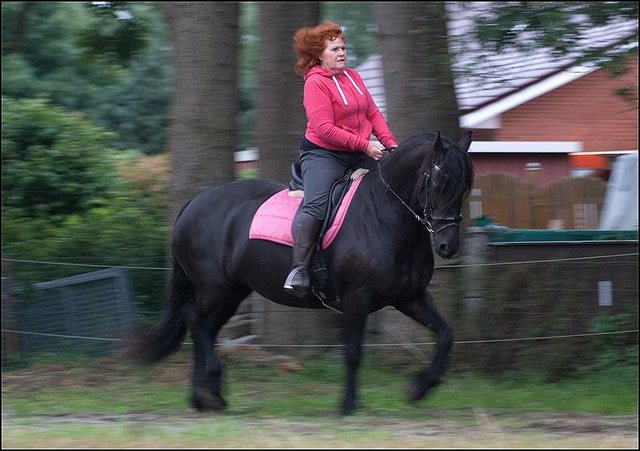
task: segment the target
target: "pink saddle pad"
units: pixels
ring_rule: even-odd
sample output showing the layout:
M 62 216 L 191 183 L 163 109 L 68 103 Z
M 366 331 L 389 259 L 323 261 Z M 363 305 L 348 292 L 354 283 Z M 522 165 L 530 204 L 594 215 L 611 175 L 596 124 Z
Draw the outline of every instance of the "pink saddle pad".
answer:
M 265 201 L 258 209 L 252 221 L 249 233 L 249 238 L 267 240 L 293 247 L 294 241 L 292 234 L 292 226 L 294 217 L 302 202 L 302 198 L 288 196 L 289 189 L 285 189 L 275 194 Z M 322 247 L 327 248 L 334 240 L 341 227 L 354 195 L 363 177 L 359 177 L 350 187 L 339 207 L 333 222 L 324 235 Z

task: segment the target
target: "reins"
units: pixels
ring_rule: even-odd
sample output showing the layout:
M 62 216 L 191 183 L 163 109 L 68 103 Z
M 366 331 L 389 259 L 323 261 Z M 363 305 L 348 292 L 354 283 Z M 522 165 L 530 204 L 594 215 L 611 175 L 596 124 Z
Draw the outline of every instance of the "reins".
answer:
M 431 170 L 435 167 L 438 171 L 439 169 L 432 161 L 429 166 L 429 171 L 423 174 L 423 181 L 426 185 L 427 193 L 427 202 L 423 210 L 423 215 L 421 216 L 417 213 L 391 188 L 390 183 L 384 177 L 382 173 L 382 168 L 379 159 L 377 163 L 378 170 L 377 171 L 380 179 L 385 188 L 386 192 L 394 195 L 401 203 L 414 217 L 421 224 L 434 236 L 443 230 L 448 227 L 455 226 L 459 228 L 462 217 L 462 213 L 452 216 L 447 216 L 433 215 L 432 211 L 430 191 L 430 180 Z M 431 223 L 434 221 L 450 221 L 436 230 Z M 384 149 L 390 153 L 390 150 Z

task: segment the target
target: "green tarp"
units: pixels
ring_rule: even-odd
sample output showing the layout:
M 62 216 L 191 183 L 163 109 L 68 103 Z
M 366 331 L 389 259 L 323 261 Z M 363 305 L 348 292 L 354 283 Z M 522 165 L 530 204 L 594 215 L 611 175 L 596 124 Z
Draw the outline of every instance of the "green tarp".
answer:
M 489 231 L 489 242 L 556 242 L 601 241 L 637 241 L 639 233 L 635 230 L 630 231 L 610 230 L 548 230 L 526 229 L 495 229 Z
M 498 225 L 485 218 L 479 218 L 476 222 L 476 226 L 485 227 L 488 232 L 489 242 L 493 243 L 500 242 L 561 242 L 596 241 L 638 241 L 638 230 L 556 230 L 534 229 L 512 229 Z

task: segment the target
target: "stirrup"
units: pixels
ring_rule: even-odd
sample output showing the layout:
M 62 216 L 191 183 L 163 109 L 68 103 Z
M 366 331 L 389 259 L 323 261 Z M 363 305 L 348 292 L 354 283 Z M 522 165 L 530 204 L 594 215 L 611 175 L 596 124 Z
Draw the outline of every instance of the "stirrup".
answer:
M 283 287 L 284 291 L 297 297 L 304 298 L 306 297 L 310 286 L 310 278 L 308 272 L 302 266 L 298 266 L 291 270 L 285 281 Z M 294 279 L 298 276 L 302 278 L 302 283 L 294 285 Z

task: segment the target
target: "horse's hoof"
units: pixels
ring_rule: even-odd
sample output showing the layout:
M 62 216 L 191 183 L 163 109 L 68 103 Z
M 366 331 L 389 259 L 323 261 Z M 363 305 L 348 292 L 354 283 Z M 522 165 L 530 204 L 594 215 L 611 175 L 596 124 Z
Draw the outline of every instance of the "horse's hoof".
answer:
M 426 394 L 426 390 L 418 384 L 414 382 L 414 383 L 410 384 L 408 388 L 407 389 L 407 394 L 410 401 L 418 401 L 422 399 Z
M 219 411 L 224 409 L 227 407 L 227 403 L 224 398 L 220 395 L 215 393 L 202 393 L 202 391 L 198 391 L 192 395 L 191 403 L 193 408 L 199 411 L 210 411 L 208 410 Z
M 348 416 L 353 415 L 356 409 L 354 408 L 350 408 L 342 407 L 341 411 L 341 415 L 344 416 Z
M 408 396 L 411 401 L 418 401 L 424 398 L 439 382 L 438 380 L 428 379 L 430 380 L 425 380 L 416 378 L 409 386 L 407 390 Z
M 354 414 L 361 406 L 359 402 L 353 401 L 346 401 L 342 404 L 341 409 L 341 414 L 344 416 L 348 416 Z

